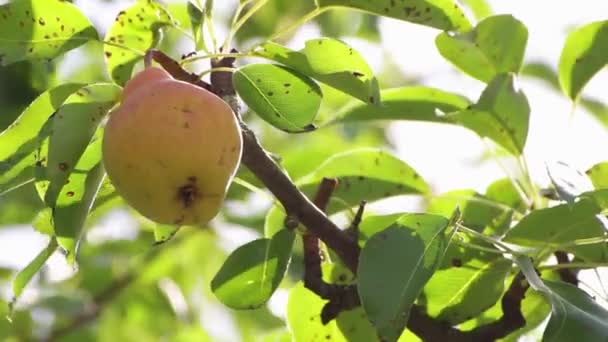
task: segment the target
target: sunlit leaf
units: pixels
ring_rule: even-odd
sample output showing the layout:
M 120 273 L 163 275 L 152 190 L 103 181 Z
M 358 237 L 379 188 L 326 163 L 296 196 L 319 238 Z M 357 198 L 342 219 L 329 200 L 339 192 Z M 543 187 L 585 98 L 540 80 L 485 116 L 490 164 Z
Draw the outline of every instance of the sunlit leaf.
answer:
M 49 184 L 44 197 L 46 204 L 51 207 L 55 207 L 55 202 L 59 193 L 66 183 L 76 164 L 87 147 L 97 129 L 98 125 L 118 100 L 121 93 L 121 88 L 113 84 L 105 83 L 99 83 L 86 86 L 69 96 L 58 110 L 54 118 L 52 126 L 52 133 L 49 138 L 48 159 L 46 174 Z
M 465 109 L 472 103 L 463 96 L 433 88 L 414 86 L 400 88 L 386 89 L 381 92 L 381 103 L 377 105 L 372 105 L 354 101 L 341 109 L 333 120 L 339 122 L 363 121 L 376 120 L 410 120 L 433 121 L 442 122 L 446 120 L 439 114 L 452 112 Z
M 608 56 L 604 53 L 608 47 L 608 21 L 598 21 L 583 26 L 570 33 L 567 38 L 560 57 L 559 66 L 559 80 L 563 91 L 570 99 L 575 100 L 579 97 L 580 93 L 589 80 L 608 63 Z
M 513 154 L 520 155 L 523 151 L 528 133 L 530 107 L 524 92 L 517 87 L 515 74 L 500 74 L 491 81 L 483 92 L 478 102 L 469 109 L 450 114 L 446 117 L 472 130 L 482 137 L 487 137 Z
M 65 250 L 67 261 L 71 263 L 75 262 L 77 244 L 80 239 L 82 230 L 87 216 L 98 192 L 105 173 L 101 160 L 101 135 L 102 131 L 98 130 L 93 142 L 89 145 L 80 157 L 73 170 L 66 180 L 66 184 L 60 189 L 55 203 L 53 207 L 53 220 L 54 230 L 58 243 Z
M 431 199 L 426 210 L 429 213 L 441 215 L 448 218 L 457 206 L 461 212 L 462 223 L 466 226 L 479 232 L 484 232 L 487 228 L 490 233 L 499 233 L 505 231 L 508 227 L 510 220 L 511 210 L 472 190 L 454 190 L 439 195 Z
M 582 290 L 570 284 L 559 281 L 542 280 L 537 274 L 529 259 L 520 257 L 516 259 L 521 269 L 532 288 L 545 296 L 551 304 L 552 313 L 543 335 L 543 341 L 557 342 L 577 340 L 584 341 L 603 341 L 608 335 L 608 312 L 587 294 Z
M 188 1 L 187 7 L 187 11 L 190 21 L 193 36 L 195 43 L 196 49 L 199 50 L 204 47 L 204 40 L 202 28 L 203 28 L 205 18 L 204 11 L 200 8 L 192 1 Z
M 586 171 L 586 173 L 590 179 L 594 187 L 598 189 L 608 188 L 608 162 L 602 162 L 597 164 L 596 164 Z
M 490 199 L 494 201 L 505 205 L 518 211 L 523 211 L 525 208 L 525 204 L 520 194 L 514 185 L 512 180 L 508 178 L 504 178 L 496 181 L 492 183 L 487 187 L 485 196 Z
M 314 129 L 312 123 L 318 112 L 322 97 L 321 89 L 314 81 L 307 77 L 285 67 L 271 64 L 250 64 L 237 70 L 233 75 L 234 86 L 242 100 L 263 119 L 277 128 L 292 133 L 307 131 Z
M 449 242 L 450 237 L 446 233 L 449 221 L 443 217 L 425 214 L 406 214 L 400 218 L 392 225 L 386 229 L 375 234 L 367 241 L 361 252 L 358 270 L 358 289 L 362 305 L 370 320 L 377 330 L 379 337 L 383 340 L 394 341 L 401 335 L 408 320 L 409 310 L 416 299 L 441 262 Z
M 28 106 L 12 125 L 0 134 L 0 194 L 15 188 L 24 183 L 33 180 L 35 176 L 34 170 L 36 162 L 40 160 L 40 154 L 37 150 L 41 148 L 42 142 L 50 133 L 50 123 L 49 119 L 63 103 L 68 96 L 79 89 L 82 85 L 69 83 L 50 89 L 43 93 Z
M 160 29 L 165 26 L 174 25 L 173 21 L 168 12 L 162 7 L 154 1 L 139 1 L 134 5 L 120 12 L 117 16 L 114 23 L 107 32 L 105 39 L 104 52 L 108 70 L 112 80 L 118 84 L 123 86 L 130 77 L 136 63 L 141 60 L 146 50 L 156 46 L 161 38 Z
M 234 309 L 254 309 L 260 307 L 269 300 L 283 278 L 291 255 L 291 251 L 294 239 L 294 233 L 288 230 L 280 230 L 270 240 L 266 238 L 255 240 L 238 248 L 227 259 L 211 282 L 211 289 L 218 299 L 224 304 Z
M 175 225 L 168 225 L 158 224 L 154 226 L 154 238 L 156 243 L 158 244 L 163 243 L 169 240 L 176 234 L 180 227 Z
M 512 261 L 505 259 L 499 258 L 488 263 L 473 260 L 458 267 L 436 271 L 424 288 L 425 300 L 427 311 L 430 315 L 440 320 L 449 322 L 454 325 L 465 321 L 480 314 L 498 301 L 504 290 L 506 277 L 511 267 Z
M 445 32 L 437 36 L 435 43 L 441 55 L 467 74 L 487 83 L 500 73 L 518 73 L 522 64 L 528 36 L 527 29 L 524 24 L 510 15 L 499 15 L 486 18 L 477 25 L 472 31 L 461 34 L 453 34 Z
M 15 302 L 21 294 L 26 285 L 29 283 L 34 276 L 42 267 L 57 248 L 57 244 L 54 238 L 51 238 L 47 246 L 22 270 L 18 273 L 13 281 L 12 288 L 13 286 L 13 302 Z
M 373 13 L 377 15 L 389 17 L 407 21 L 414 23 L 432 27 L 447 31 L 466 31 L 471 28 L 471 24 L 466 17 L 460 6 L 456 1 L 448 0 L 422 0 L 388 1 L 382 2 L 378 1 L 356 0 L 316 0 L 317 5 L 321 8 L 328 7 L 346 7 Z
M 406 163 L 386 152 L 376 149 L 357 149 L 332 156 L 319 166 L 315 171 L 296 182 L 303 191 L 310 196 L 314 194 L 323 178 L 334 178 L 338 180 L 338 185 L 333 194 L 333 198 L 339 198 L 343 203 L 341 209 L 358 205 L 361 200 L 371 201 L 387 197 L 406 194 L 423 194 L 429 192 L 429 186 L 415 170 Z M 334 204 L 330 204 L 328 212 L 336 211 Z
M 526 322 L 525 326 L 513 332 L 503 339 L 506 342 L 518 342 L 520 336 L 524 336 L 544 322 L 551 312 L 550 305 L 544 296 L 535 291 L 530 290 L 525 293 L 525 295 L 521 303 L 521 313 L 525 318 Z M 502 300 L 498 300 L 492 307 L 481 314 L 459 325 L 459 328 L 464 331 L 472 330 L 476 327 L 494 322 L 500 319 L 503 315 Z M 549 271 L 545 271 L 541 273 L 543 279 L 557 279 L 557 275 Z M 505 286 L 509 287 L 514 278 L 513 275 L 507 278 Z
M 607 259 L 607 252 L 605 243 L 601 243 L 579 246 L 573 243 L 576 239 L 601 238 L 606 234 L 602 222 L 595 216 L 600 212 L 600 208 L 591 200 L 585 198 L 573 204 L 566 204 L 548 208 L 535 210 L 518 222 L 506 235 L 505 241 L 532 247 L 564 250 L 574 254 L 574 255 L 587 261 L 602 261 Z
M 7 4 L 0 6 L 0 65 L 5 65 L 23 60 L 44 59 L 52 59 L 91 40 L 98 40 L 97 32 L 88 19 L 72 4 L 66 1 L 56 0 L 14 0 Z
M 324 324 L 321 320 L 321 313 L 327 301 L 305 288 L 301 281 L 291 289 L 287 306 L 287 322 L 295 341 L 316 341 L 357 342 L 374 342 L 378 341 L 373 327 L 368 320 L 361 307 L 351 310 L 341 312 L 336 319 Z M 333 284 L 344 284 L 350 281 L 338 281 L 339 278 L 352 278 L 352 274 L 347 277 L 339 266 L 332 264 L 323 264 L 323 272 L 324 280 Z
M 329 38 L 321 38 L 307 41 L 304 48 L 298 51 L 291 50 L 278 44 L 271 42 L 266 43 L 256 50 L 257 55 L 276 61 L 345 93 L 367 103 L 376 104 L 380 101 L 379 87 L 376 79 L 367 63 L 357 51 L 341 41 Z

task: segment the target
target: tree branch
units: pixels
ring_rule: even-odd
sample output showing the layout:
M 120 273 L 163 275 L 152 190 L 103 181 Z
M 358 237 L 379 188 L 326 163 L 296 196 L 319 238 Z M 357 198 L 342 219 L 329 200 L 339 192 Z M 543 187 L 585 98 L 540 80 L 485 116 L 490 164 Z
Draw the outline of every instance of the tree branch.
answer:
M 321 255 L 318 238 L 314 234 L 307 232 L 302 235 L 304 254 L 304 286 L 310 290 L 323 298 L 326 296 L 328 284 L 322 280 Z M 337 184 L 337 180 L 324 178 L 320 185 L 314 200 L 314 203 L 320 210 L 325 211 L 328 202 Z
M 357 270 L 359 251 L 357 243 L 338 227 L 302 193 L 260 145 L 255 135 L 245 124 L 241 123 L 243 142 L 243 150 L 242 163 L 250 169 L 256 176 L 282 204 L 288 215 L 295 217 L 311 232 L 320 239 L 339 256 L 347 267 L 356 275 Z
M 575 270 L 569 269 L 563 268 L 565 269 L 558 269 L 557 272 L 561 280 L 565 282 L 569 283 L 575 286 L 578 286 L 579 281 Z M 556 251 L 554 254 L 559 264 L 568 264 L 571 262 L 567 253 L 562 251 Z
M 48 342 L 57 341 L 62 337 L 78 329 L 95 320 L 100 314 L 104 306 L 115 298 L 120 292 L 131 284 L 136 278 L 133 273 L 129 273 L 116 280 L 101 292 L 93 298 L 92 303 L 66 325 L 52 331 L 48 338 L 45 340 Z
M 316 206 L 303 194 L 273 160 L 259 143 L 255 135 L 244 122 L 242 122 L 234 101 L 229 100 L 241 125 L 243 141 L 243 152 L 242 161 L 283 205 L 288 216 L 297 218 L 312 234 L 320 239 L 339 256 L 347 267 L 356 275 L 360 249 L 356 240 L 338 227 Z M 437 342 L 449 341 L 461 342 L 493 341 L 509 334 L 525 325 L 525 320 L 521 312 L 521 303 L 528 286 L 519 272 L 501 300 L 503 315 L 498 321 L 478 327 L 471 331 L 463 332 L 443 322 L 429 316 L 420 305 L 412 305 L 407 327 L 424 341 Z M 339 286 L 330 284 L 319 295 L 324 298 L 329 297 L 334 299 L 323 309 L 322 318 L 336 317 L 340 311 L 351 309 L 361 305 L 356 286 Z M 212 76 L 211 90 L 222 89 L 217 95 L 235 94 L 231 79 L 222 71 L 223 75 Z M 167 68 L 162 60 L 154 59 L 176 78 L 188 72 L 175 70 L 175 65 L 171 65 Z M 213 66 L 233 67 L 234 59 L 225 59 L 223 63 L 217 60 L 212 61 Z

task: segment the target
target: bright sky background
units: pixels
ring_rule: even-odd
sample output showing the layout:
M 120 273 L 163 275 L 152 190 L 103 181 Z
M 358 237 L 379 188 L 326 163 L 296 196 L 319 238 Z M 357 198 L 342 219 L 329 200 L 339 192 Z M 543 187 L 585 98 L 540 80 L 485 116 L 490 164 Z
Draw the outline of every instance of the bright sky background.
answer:
M 542 82 L 524 79 L 519 83 L 528 97 L 532 108 L 530 128 L 525 152 L 534 180 L 543 185 L 549 184 L 545 169 L 545 162 L 560 160 L 584 171 L 597 162 L 608 161 L 608 132 L 580 107 L 571 115 L 571 103 L 563 96 L 546 87 Z M 390 136 L 397 149 L 398 156 L 413 166 L 433 187 L 436 192 L 459 188 L 472 188 L 482 191 L 494 180 L 506 176 L 492 159 L 479 166 L 477 162 L 487 148 L 474 133 L 460 127 L 416 122 L 399 122 L 391 125 Z M 425 79 L 426 85 L 460 93 L 475 101 L 483 89 L 483 84 L 458 72 L 440 56 L 434 45 L 434 38 L 439 31 L 391 19 L 382 19 L 380 26 L 383 44 L 380 46 L 356 39 L 347 39 L 368 61 L 375 71 L 381 71 L 383 60 L 386 54 L 405 72 L 432 76 Z M 591 21 L 607 19 L 608 1 L 588 0 L 566 1 L 492 0 L 490 4 L 495 14 L 511 14 L 525 23 L 530 31 L 525 60 L 547 62 L 555 68 L 568 30 Z M 46 238 L 33 230 L 15 229 L 0 229 L 0 265 L 21 268 L 46 244 Z M 80 0 L 76 4 L 98 23 L 111 23 L 116 14 L 125 5 L 109 5 L 98 1 Z M 106 228 L 96 230 L 93 240 L 106 236 L 132 236 L 132 220 L 126 215 L 119 213 L 103 224 Z M 607 101 L 608 73 L 602 72 L 585 88 L 584 94 Z M 58 280 L 69 275 L 71 271 L 57 254 L 51 260 L 50 275 Z M 318 36 L 318 30 L 312 25 L 305 25 L 291 45 L 300 47 L 305 39 Z M 236 0 L 215 2 L 227 16 L 234 7 Z M 227 324 L 231 324 L 222 307 L 207 312 Z M 273 302 L 273 309 L 279 313 L 284 306 L 285 293 L 279 293 Z M 230 340 L 236 336 L 224 335 L 228 329 L 212 329 L 215 337 Z M 27 290 L 23 300 L 35 295 L 35 290 Z M 252 234 L 246 234 L 245 239 L 254 238 Z M 595 282 L 592 276 L 588 282 Z

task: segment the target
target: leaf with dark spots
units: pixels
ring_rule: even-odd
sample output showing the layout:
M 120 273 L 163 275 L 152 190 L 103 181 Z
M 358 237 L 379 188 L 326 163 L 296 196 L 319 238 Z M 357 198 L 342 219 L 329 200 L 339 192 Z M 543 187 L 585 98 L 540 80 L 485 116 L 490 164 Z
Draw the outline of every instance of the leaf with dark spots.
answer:
M 51 133 L 52 119 L 55 112 L 67 97 L 83 85 L 80 84 L 65 84 L 50 89 L 42 94 L 32 102 L 16 120 L 13 124 L 0 134 L 0 194 L 16 188 L 33 180 L 36 176 L 36 166 L 43 166 L 43 162 L 46 161 L 46 146 L 44 142 Z
M 56 0 L 15 0 L 8 4 L 0 6 L 0 47 L 1 63 L 5 65 L 24 60 L 45 60 L 54 58 L 89 41 L 98 39 L 97 32 L 88 19 L 72 4 L 64 1 Z M 63 24 L 58 21 L 44 18 L 61 17 L 65 18 Z M 34 17 L 32 13 L 44 13 L 45 17 Z M 67 26 L 69 31 L 64 30 Z
M 361 55 L 343 42 L 329 38 L 321 38 L 307 41 L 304 48 L 298 51 L 291 50 L 275 43 L 269 42 L 262 45 L 256 52 L 260 56 L 271 59 L 330 86 L 367 103 L 377 104 L 380 97 L 378 83 L 370 67 Z
M 100 106 L 103 110 L 103 114 L 107 113 L 119 99 L 121 88 L 113 84 L 101 83 L 92 84 L 82 88 L 76 93 L 68 97 L 57 111 L 57 118 L 62 117 L 62 120 L 53 120 L 53 133 L 49 136 L 48 159 L 46 175 L 49 186 L 44 196 L 45 202 L 49 207 L 55 207 L 55 202 L 71 172 L 91 141 L 103 116 L 90 115 L 98 111 Z M 96 118 L 93 122 L 90 117 Z
M 334 212 L 345 208 L 344 206 L 357 206 L 362 200 L 371 201 L 390 196 L 405 194 L 422 194 L 427 192 L 429 188 L 425 181 L 419 177 L 417 179 L 413 177 L 417 173 L 406 163 L 383 151 L 374 149 L 358 149 L 335 155 L 324 162 L 312 173 L 295 182 L 307 195 L 312 196 L 318 185 L 324 177 L 337 178 L 339 182 L 333 196 L 341 200 L 341 205 L 330 203 L 328 212 Z
M 161 6 L 155 2 L 149 1 L 141 1 L 119 13 L 114 24 L 111 26 L 106 35 L 105 40 L 123 45 L 123 47 L 107 44 L 104 45 L 104 50 L 109 73 L 113 81 L 120 85 L 124 85 L 127 80 L 130 79 L 135 64 L 143 58 L 144 52 L 156 46 L 160 38 L 160 29 L 169 26 L 174 26 L 174 21 L 166 10 Z
M 530 106 L 526 96 L 522 90 L 517 87 L 517 78 L 515 74 L 498 74 L 487 86 L 484 90 L 477 103 L 467 109 L 448 114 L 445 118 L 472 130 L 482 137 L 488 137 L 512 154 L 517 156 L 522 153 L 527 139 L 529 122 Z
M 263 119 L 277 128 L 290 133 L 299 133 L 309 131 L 314 128 L 313 121 L 316 117 L 320 106 L 322 96 L 321 89 L 313 80 L 291 69 L 281 66 L 269 64 L 250 64 L 237 70 L 233 75 L 233 81 L 236 90 L 244 102 L 257 114 Z M 283 91 L 285 83 L 290 85 L 288 93 Z
M 344 7 L 372 13 L 380 16 L 384 16 L 436 28 L 445 31 L 453 31 L 466 32 L 471 28 L 471 24 L 465 16 L 464 12 L 456 1 L 448 0 L 424 0 L 408 1 L 404 6 L 398 6 L 394 0 L 388 1 L 352 0 L 347 1 L 343 0 L 316 0 L 317 6 L 323 9 L 337 7 Z M 423 10 L 427 16 L 423 18 L 422 15 Z M 398 0 L 403 5 L 404 0 Z
M 241 246 L 229 256 L 211 282 L 211 288 L 216 297 L 227 306 L 237 309 L 245 309 L 258 308 L 269 300 L 283 278 L 290 260 L 295 236 L 292 231 L 285 229 L 279 231 L 270 239 L 265 238 L 256 240 Z
M 465 73 L 486 83 L 493 79 L 497 74 L 510 72 L 518 73 L 521 68 L 528 37 L 528 32 L 525 25 L 511 15 L 495 15 L 487 18 L 480 22 L 472 31 L 460 34 L 455 34 L 444 32 L 437 36 L 435 43 L 441 55 Z
M 416 86 L 409 87 L 386 89 L 381 92 L 381 103 L 377 105 L 365 104 L 358 101 L 352 101 L 339 110 L 334 118 L 330 118 L 330 123 L 348 122 L 355 121 L 388 120 L 407 120 L 443 122 L 447 120 L 442 116 L 437 113 L 448 113 L 464 109 L 471 105 L 471 101 L 464 97 L 453 93 L 449 93 L 438 89 Z

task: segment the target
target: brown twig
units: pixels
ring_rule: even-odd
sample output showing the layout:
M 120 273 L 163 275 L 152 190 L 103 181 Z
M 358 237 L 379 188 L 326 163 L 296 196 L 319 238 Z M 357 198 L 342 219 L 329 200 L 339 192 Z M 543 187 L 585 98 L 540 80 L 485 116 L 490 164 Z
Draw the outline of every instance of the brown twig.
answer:
M 579 281 L 577 276 L 576 271 L 569 269 L 563 268 L 565 269 L 558 269 L 557 271 L 559 276 L 562 281 L 569 283 L 575 286 L 578 286 Z M 562 251 L 556 251 L 554 254 L 557 260 L 558 264 L 568 264 L 571 262 L 567 253 Z
M 243 148 L 242 161 L 283 205 L 288 215 L 295 217 L 311 232 L 320 239 L 339 256 L 347 267 L 356 275 L 358 262 L 359 248 L 355 241 L 337 226 L 303 194 L 271 158 L 259 143 L 256 135 L 242 122 Z
M 188 72 L 181 67 L 178 62 L 174 60 L 170 57 L 161 51 L 152 49 L 147 52 L 144 59 L 148 61 L 151 59 L 162 65 L 163 68 L 176 79 L 193 84 L 197 86 L 205 89 L 212 92 L 217 93 L 217 90 L 213 88 L 210 84 L 200 79 L 197 74 Z
M 356 241 L 347 233 L 341 230 L 316 206 L 302 193 L 262 147 L 254 134 L 244 122 L 240 121 L 244 147 L 242 161 L 283 205 L 289 217 L 293 217 L 300 221 L 312 234 L 320 239 L 339 256 L 347 267 L 356 275 L 360 249 Z M 464 332 L 429 316 L 420 305 L 413 305 L 407 325 L 409 329 L 425 341 L 436 342 L 450 341 L 459 342 L 494 341 L 509 334 L 525 325 L 525 320 L 521 312 L 521 303 L 528 286 L 519 273 L 514 279 L 501 301 L 503 315 L 498 321 L 478 327 L 472 331 Z M 329 286 L 321 297 L 335 297 L 333 304 L 324 307 L 323 317 L 336 317 L 340 311 L 359 306 L 360 300 L 355 286 Z M 230 78 L 224 74 L 220 77 L 214 77 L 212 72 L 212 89 L 223 89 L 220 95 L 235 94 Z M 221 65 L 225 67 L 233 67 L 234 59 L 226 60 Z M 174 77 L 184 72 L 167 69 Z M 240 120 L 238 110 L 234 112 Z M 159 63 L 164 66 L 162 61 L 155 59 Z M 176 67 L 171 63 L 170 67 Z
M 322 262 L 318 239 L 313 233 L 307 232 L 302 235 L 304 254 L 304 275 L 303 279 L 305 287 L 324 298 L 323 294 L 326 294 L 328 285 L 322 279 L 322 271 L 321 264 Z M 323 178 L 313 202 L 320 210 L 325 211 L 328 202 L 338 182 L 334 179 Z

